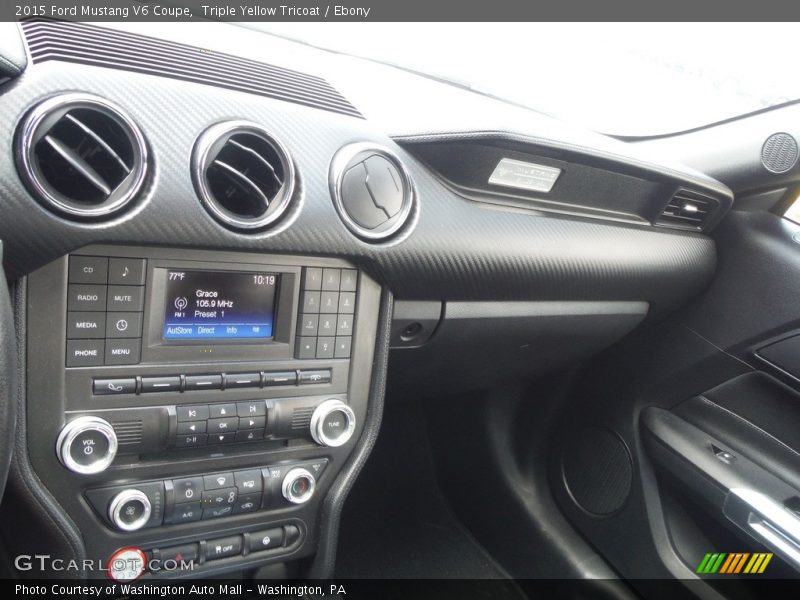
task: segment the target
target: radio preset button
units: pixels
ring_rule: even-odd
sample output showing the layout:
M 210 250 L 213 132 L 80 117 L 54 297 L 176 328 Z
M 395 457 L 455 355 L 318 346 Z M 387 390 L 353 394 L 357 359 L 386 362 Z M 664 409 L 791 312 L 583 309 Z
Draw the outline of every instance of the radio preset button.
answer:
M 353 328 L 353 314 L 340 314 L 337 319 L 337 323 L 336 336 L 351 336 Z
M 107 292 L 107 311 L 142 311 L 144 306 L 144 286 L 123 286 L 117 285 L 115 286 L 109 286 Z
M 146 263 L 145 259 L 135 258 L 110 258 L 108 265 L 108 284 L 123 285 L 140 286 L 145 284 L 145 270 Z
M 67 311 L 105 311 L 106 307 L 107 289 L 105 285 L 75 285 L 71 284 L 68 286 Z
M 321 293 L 318 291 L 305 291 L 302 295 L 302 313 L 320 313 L 320 303 Z
M 339 297 L 338 312 L 341 314 L 353 314 L 355 311 L 355 292 L 342 292 Z
M 300 318 L 298 330 L 298 334 L 302 336 L 316 336 L 318 331 L 319 315 L 315 314 L 302 314 Z
M 177 434 L 182 435 L 189 434 L 206 433 L 207 429 L 207 421 L 182 421 L 177 423 Z
M 108 268 L 108 258 L 104 257 L 78 256 L 71 256 L 69 260 L 69 267 L 68 278 L 70 283 L 74 283 L 105 284 L 107 280 Z
M 209 417 L 209 409 L 208 405 L 192 405 L 190 406 L 178 406 L 176 409 L 178 421 L 190 421 L 207 420 Z
M 136 378 L 121 378 L 119 379 L 95 379 L 93 382 L 93 395 L 99 395 L 134 394 L 136 391 Z
M 261 377 L 259 372 L 254 373 L 225 374 L 226 379 L 225 388 L 231 388 L 261 387 Z
M 318 332 L 318 336 L 334 336 L 336 331 L 337 316 L 334 314 L 324 314 L 320 316 Z
M 333 268 L 323 268 L 322 291 L 339 291 L 340 279 L 341 273 L 339 269 Z
M 215 375 L 189 375 L 185 376 L 185 391 L 210 390 L 220 390 L 222 387 L 222 376 L 217 374 Z
M 135 364 L 139 363 L 141 343 L 140 339 L 107 339 L 105 347 L 105 365 L 122 365 Z
M 232 472 L 225 473 L 219 473 L 211 475 L 207 475 L 203 476 L 203 482 L 205 490 L 214 490 L 233 487 L 234 485 L 234 477 Z
M 141 392 L 144 393 L 167 392 L 175 392 L 180 390 L 180 376 L 164 376 L 160 377 L 142 377 Z

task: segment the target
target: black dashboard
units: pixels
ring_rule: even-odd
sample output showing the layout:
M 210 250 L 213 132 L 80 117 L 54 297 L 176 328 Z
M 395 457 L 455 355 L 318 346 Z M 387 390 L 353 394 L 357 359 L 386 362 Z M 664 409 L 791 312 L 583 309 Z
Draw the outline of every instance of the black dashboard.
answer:
M 191 575 L 212 575 L 305 558 L 307 573 L 330 576 L 341 506 L 379 431 L 390 345 L 395 376 L 410 394 L 529 375 L 532 358 L 547 370 L 607 346 L 644 320 L 673 310 L 706 288 L 717 264 L 714 243 L 706 235 L 732 205 L 727 187 L 692 170 L 635 154 L 622 142 L 574 131 L 533 113 L 457 125 L 431 129 L 435 108 L 413 127 L 413 115 L 398 113 L 398 129 L 385 128 L 366 94 L 337 91 L 335 68 L 328 78 L 284 66 L 268 45 L 246 57 L 155 38 L 124 29 L 29 20 L 0 45 L 0 57 L 25 40 L 23 63 L 0 84 L 0 230 L 6 274 L 13 283 L 20 356 L 19 426 L 11 486 L 36 507 L 40 526 L 63 553 L 105 559 L 132 545 L 158 559 L 193 556 L 200 564 Z M 269 36 L 222 25 L 218 46 L 241 34 L 258 40 Z M 431 81 L 403 91 L 423 104 Z M 462 370 L 470 357 L 484 366 L 471 377 Z M 497 115 L 507 115 L 507 107 L 496 101 Z M 475 95 L 457 91 L 467 105 Z M 146 577 L 182 576 L 151 571 Z

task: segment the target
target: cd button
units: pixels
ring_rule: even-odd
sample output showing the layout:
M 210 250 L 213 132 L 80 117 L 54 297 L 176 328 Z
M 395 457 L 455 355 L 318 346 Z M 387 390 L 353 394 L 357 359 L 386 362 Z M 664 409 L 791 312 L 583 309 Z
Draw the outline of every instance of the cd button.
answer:
M 71 256 L 69 260 L 69 282 L 72 283 L 105 284 L 107 280 L 108 266 L 108 258 L 104 257 L 97 257 Z

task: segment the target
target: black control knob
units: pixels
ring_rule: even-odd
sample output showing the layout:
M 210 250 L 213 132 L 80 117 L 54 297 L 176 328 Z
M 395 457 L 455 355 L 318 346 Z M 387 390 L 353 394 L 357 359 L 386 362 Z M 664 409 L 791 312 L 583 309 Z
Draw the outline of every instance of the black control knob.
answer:
M 136 489 L 126 489 L 116 495 L 112 500 L 109 506 L 109 518 L 116 527 L 123 531 L 135 531 L 142 528 L 149 520 L 151 515 L 152 509 L 151 503 L 146 494 Z
M 342 446 L 349 441 L 355 431 L 356 419 L 353 410 L 346 404 L 340 400 L 334 399 L 329 399 L 318 405 L 311 417 L 310 426 L 311 435 L 315 442 L 323 446 L 334 447 Z
M 304 468 L 297 467 L 292 469 L 285 475 L 282 485 L 282 493 L 285 499 L 294 504 L 302 504 L 310 500 L 313 495 L 316 485 L 316 481 L 314 477 L 309 471 Z
M 62 464 L 73 472 L 81 474 L 92 474 L 104 471 L 114 460 L 118 446 L 117 438 L 112 425 L 103 419 L 92 416 L 83 416 L 71 421 L 64 426 L 57 440 L 57 455 Z

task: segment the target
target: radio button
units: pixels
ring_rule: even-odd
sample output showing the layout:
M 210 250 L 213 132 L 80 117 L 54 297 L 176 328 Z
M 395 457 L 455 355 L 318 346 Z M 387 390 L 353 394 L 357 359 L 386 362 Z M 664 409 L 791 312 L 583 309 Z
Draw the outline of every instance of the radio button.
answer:
M 209 405 L 194 405 L 192 406 L 178 406 L 176 409 L 178 421 L 192 421 L 205 420 L 209 418 Z
M 266 372 L 262 373 L 264 384 L 266 386 L 274 386 L 295 385 L 297 380 L 297 376 L 295 371 L 287 371 L 283 372 Z
M 145 259 L 133 258 L 110 258 L 108 266 L 108 283 L 119 285 L 145 285 Z
M 198 521 L 202 518 L 202 503 L 198 500 L 197 502 L 183 503 L 175 506 L 172 511 L 171 515 L 167 517 L 167 523 L 177 524 Z
M 109 286 L 107 293 L 107 310 L 112 311 L 142 311 L 144 304 L 144 286 Z
M 261 469 L 251 469 L 249 470 L 238 471 L 234 473 L 234 479 L 235 485 L 242 494 L 249 494 L 261 492 L 262 488 L 262 474 Z
M 205 490 L 214 490 L 233 487 L 234 485 L 234 477 L 232 472 L 225 473 L 219 473 L 211 475 L 207 475 L 203 476 L 203 481 Z
M 70 283 L 88 283 L 92 284 L 96 283 L 105 284 L 107 280 L 108 266 L 108 257 L 71 256 L 69 260 L 69 276 L 68 278 Z
M 209 434 L 208 443 L 211 444 L 219 444 L 232 442 L 235 440 L 236 432 L 232 431 L 228 433 L 213 433 Z
M 239 419 L 238 428 L 240 430 L 251 430 L 264 429 L 266 424 L 266 417 L 244 417 Z
M 105 365 L 119 365 L 138 364 L 140 360 L 140 353 L 141 341 L 138 339 L 119 339 L 121 340 L 109 339 L 106 341 L 105 352 Z
M 321 359 L 327 359 L 334 357 L 335 341 L 334 337 L 321 337 L 317 339 L 316 358 Z
M 189 434 L 206 433 L 207 429 L 207 421 L 186 421 L 184 422 L 179 422 L 177 425 L 177 433 L 180 435 L 184 434 Z
M 242 514 L 256 511 L 260 508 L 261 502 L 261 494 L 259 493 L 240 495 L 236 503 L 233 508 L 233 514 Z
M 266 416 L 266 406 L 264 401 L 255 401 L 253 402 L 241 402 L 236 404 L 237 414 L 240 417 L 249 417 Z
M 67 338 L 74 339 L 96 339 L 105 337 L 105 312 L 69 312 L 67 326 Z
M 241 443 L 248 442 L 259 441 L 264 439 L 264 430 L 246 430 L 244 431 L 238 431 L 235 437 L 235 441 Z
M 68 285 L 67 311 L 106 311 L 106 305 L 107 289 L 105 285 Z
M 201 500 L 203 491 L 203 477 L 187 477 L 189 478 L 176 479 L 172 481 L 174 492 L 174 500 L 176 504 L 188 502 L 198 502 Z
M 126 378 L 124 379 L 95 379 L 93 382 L 93 395 L 99 395 L 134 394 L 136 391 L 136 382 L 135 378 Z
M 303 370 L 299 371 L 299 382 L 301 385 L 314 384 L 322 384 L 331 382 L 331 369 L 321 369 L 319 370 Z
M 220 390 L 222 387 L 222 375 L 187 375 L 185 378 L 185 391 L 210 390 Z
M 107 314 L 106 327 L 106 337 L 111 338 L 137 338 L 142 336 L 142 312 L 116 312 Z
M 345 292 L 355 292 L 357 288 L 357 271 L 353 269 L 344 269 L 341 274 L 340 291 Z
M 213 434 L 234 432 L 238 429 L 239 419 L 236 417 L 229 417 L 227 418 L 209 419 L 207 429 L 209 434 Z
M 322 268 L 314 268 L 308 267 L 303 269 L 303 281 L 302 290 L 321 290 L 322 282 Z
M 187 434 L 188 435 L 178 435 L 176 441 L 176 446 L 181 447 L 194 447 L 206 445 L 208 436 L 204 434 L 195 434 L 191 435 Z
M 226 382 L 225 384 L 226 388 L 260 387 L 261 383 L 261 378 L 260 373 L 256 372 L 256 373 L 225 374 Z
M 231 506 L 235 504 L 238 497 L 238 490 L 234 488 L 228 488 L 210 492 L 208 491 L 202 493 L 202 503 L 204 508 L 214 508 L 224 506 Z
M 67 340 L 66 363 L 66 367 L 73 367 L 98 366 L 103 365 L 104 357 L 104 348 L 105 344 L 104 340 Z
M 167 392 L 174 392 L 180 390 L 180 376 L 165 376 L 163 377 L 142 377 L 141 393 Z
M 237 412 L 236 405 L 231 403 L 232 404 L 216 404 L 208 405 L 209 413 L 209 418 L 223 418 L 227 417 L 236 416 Z

